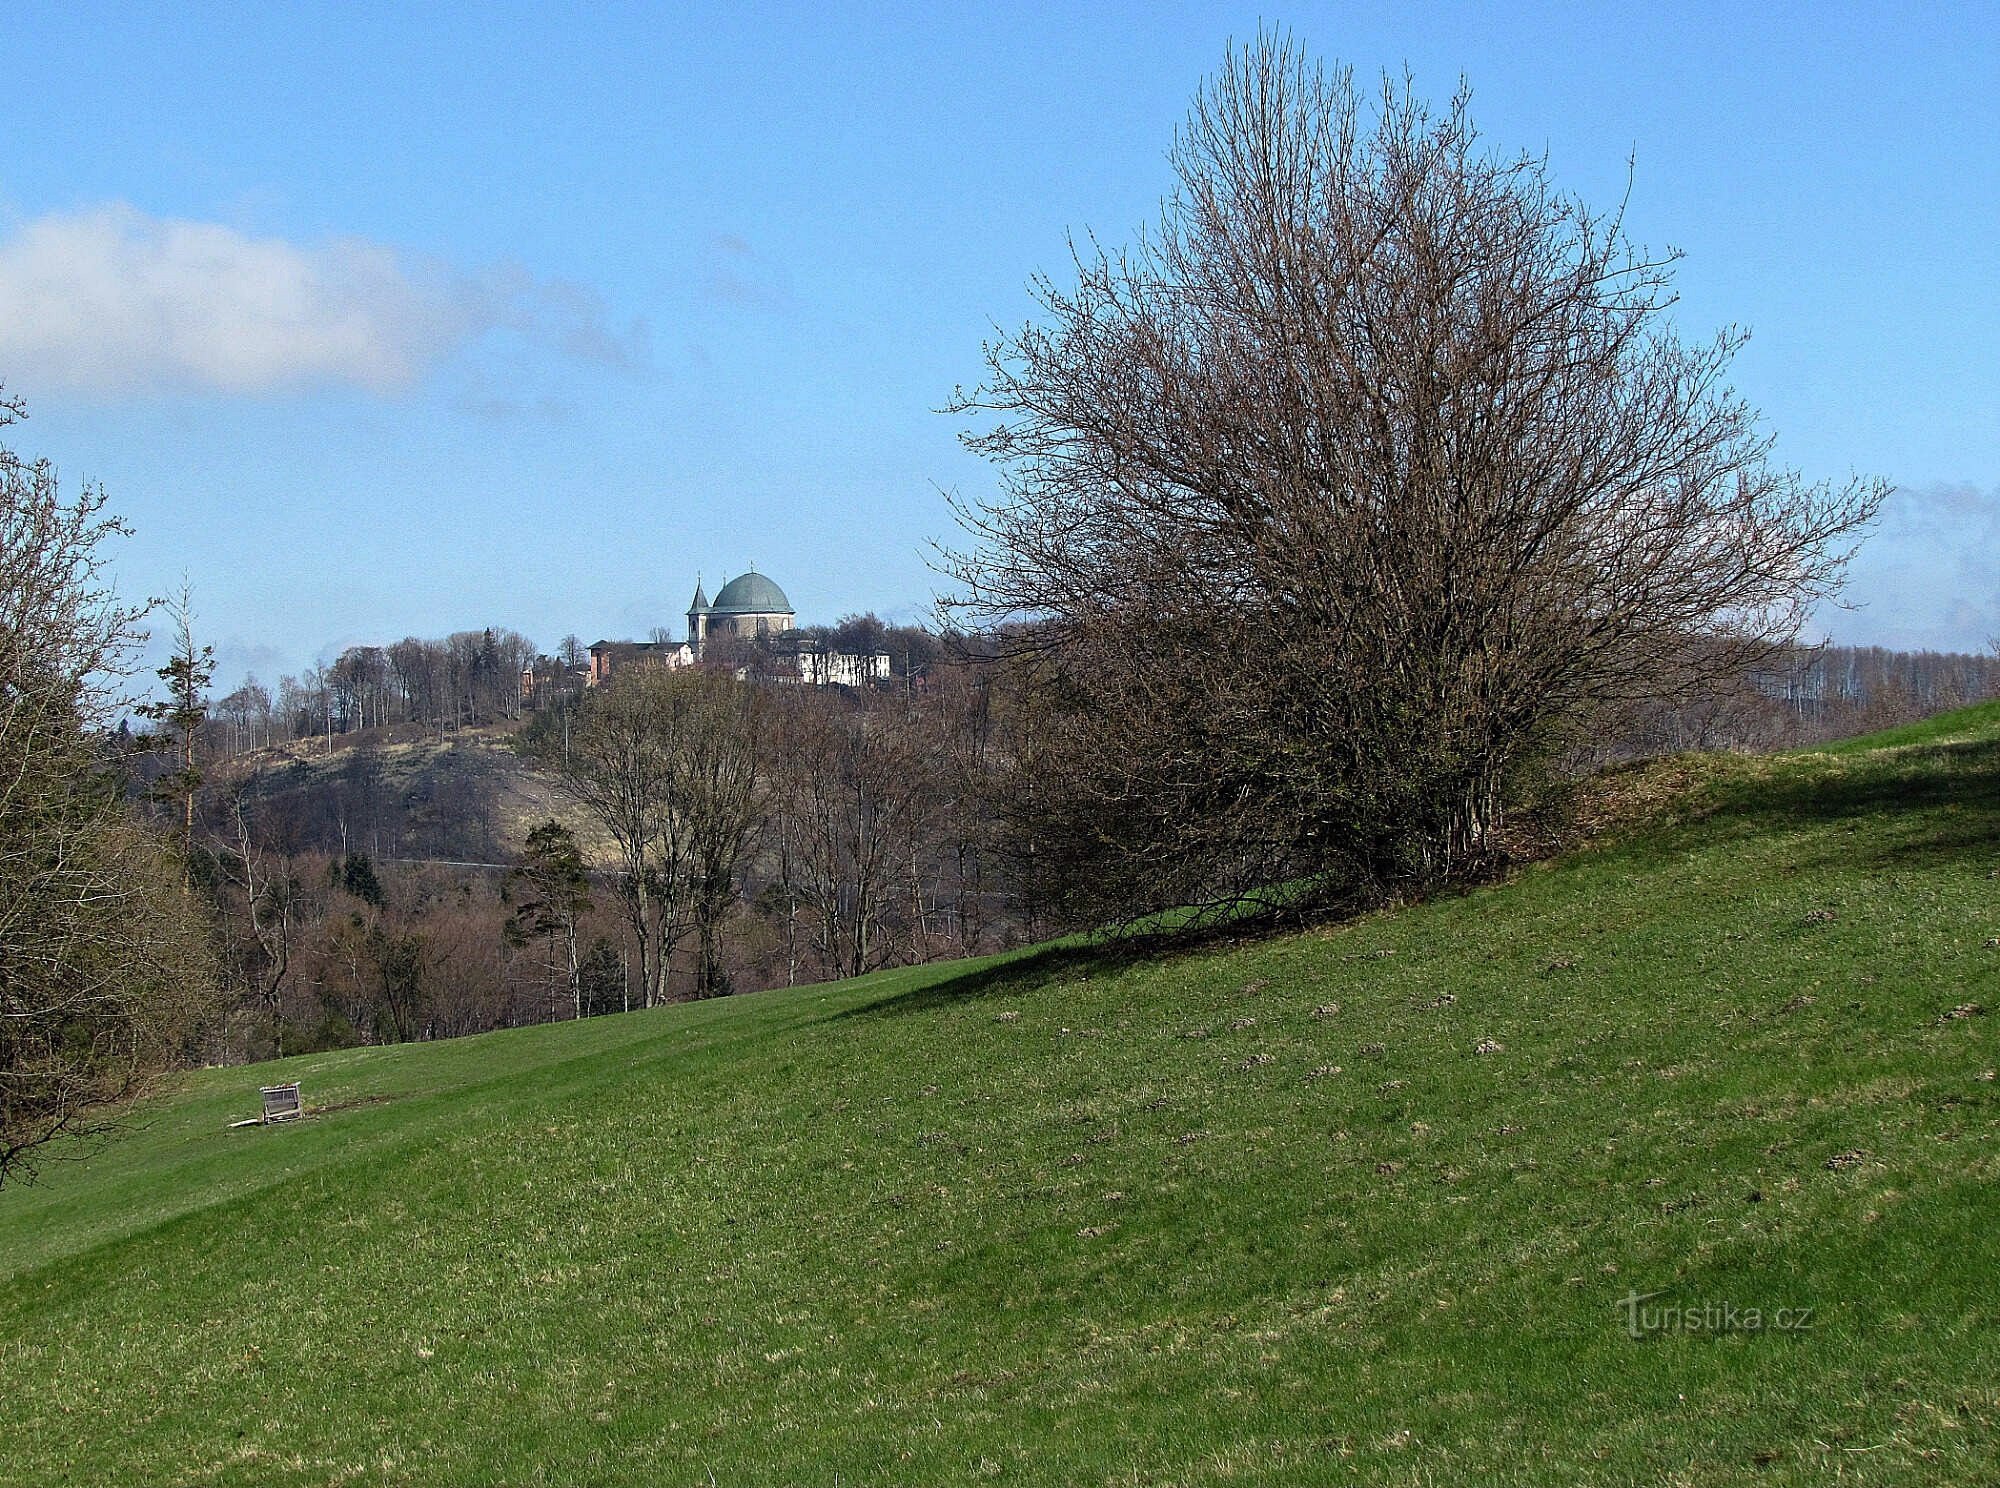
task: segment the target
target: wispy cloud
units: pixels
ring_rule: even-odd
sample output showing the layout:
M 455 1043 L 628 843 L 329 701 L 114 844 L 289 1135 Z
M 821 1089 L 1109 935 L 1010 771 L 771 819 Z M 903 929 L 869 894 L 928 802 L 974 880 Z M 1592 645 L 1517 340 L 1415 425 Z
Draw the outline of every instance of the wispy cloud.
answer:
M 32 219 L 0 241 L 0 370 L 10 385 L 113 396 L 202 391 L 258 395 L 340 384 L 389 395 L 409 390 L 446 359 L 491 332 L 512 331 L 563 357 L 627 369 L 644 361 L 647 349 L 643 323 L 614 330 L 598 297 L 584 286 L 536 277 L 518 266 L 467 272 L 364 239 L 345 238 L 309 245 L 250 235 L 225 225 L 152 216 L 120 203 Z
M 724 234 L 711 239 L 708 249 L 708 267 L 704 286 L 710 299 L 739 307 L 786 313 L 796 307 L 796 299 L 784 276 L 776 267 L 762 258 L 747 240 L 734 234 Z
M 2000 633 L 2000 579 L 1990 557 L 2000 546 L 2000 488 L 1959 482 L 1899 488 L 1886 504 L 1878 530 L 1865 542 L 1855 562 L 1846 598 L 1857 610 L 1825 616 L 1825 624 L 1837 639 L 1902 648 L 1980 651 Z

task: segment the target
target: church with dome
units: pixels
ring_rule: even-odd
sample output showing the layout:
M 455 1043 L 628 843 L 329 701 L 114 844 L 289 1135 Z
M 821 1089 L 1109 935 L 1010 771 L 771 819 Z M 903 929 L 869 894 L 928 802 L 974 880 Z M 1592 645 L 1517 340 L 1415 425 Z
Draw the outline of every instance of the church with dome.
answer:
M 753 568 L 722 585 L 711 602 L 699 577 L 686 617 L 686 640 L 674 641 L 656 631 L 653 639 L 645 642 L 601 640 L 588 647 L 588 664 L 569 667 L 545 656 L 523 672 L 522 700 L 536 707 L 548 698 L 607 683 L 618 671 L 640 664 L 676 668 L 706 661 L 727 664 L 740 657 L 739 644 L 768 642 L 796 629 L 796 613 L 780 585 Z M 858 686 L 890 678 L 890 660 L 886 653 L 858 654 L 831 651 L 802 640 L 773 648 L 782 669 L 777 678 L 812 685 Z M 738 665 L 738 677 L 748 677 L 750 668 Z M 767 664 L 758 675 L 771 677 Z
M 698 577 L 694 597 L 687 614 L 687 644 L 693 660 L 701 660 L 707 645 L 727 639 L 750 640 L 794 629 L 796 615 L 783 591 L 773 580 L 753 569 L 727 582 L 717 593 L 712 603 L 706 598 L 702 583 Z

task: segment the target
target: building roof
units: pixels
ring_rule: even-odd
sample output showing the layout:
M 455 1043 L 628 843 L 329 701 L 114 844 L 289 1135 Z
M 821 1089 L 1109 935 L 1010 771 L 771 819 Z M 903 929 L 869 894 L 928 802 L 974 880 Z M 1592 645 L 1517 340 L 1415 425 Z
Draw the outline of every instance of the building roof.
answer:
M 701 581 L 698 577 L 696 590 L 688 613 L 693 614 L 706 612 L 710 607 Z
M 709 610 L 710 614 L 794 614 L 792 606 L 783 592 L 772 580 L 753 570 L 733 579 L 719 590 Z

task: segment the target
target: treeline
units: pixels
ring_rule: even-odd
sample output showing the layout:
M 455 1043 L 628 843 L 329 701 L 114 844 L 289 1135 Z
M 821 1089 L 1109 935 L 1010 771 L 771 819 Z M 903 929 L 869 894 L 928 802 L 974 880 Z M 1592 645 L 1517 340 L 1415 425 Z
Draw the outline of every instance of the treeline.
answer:
M 406 638 L 387 646 L 359 645 L 348 648 L 332 663 L 280 678 L 275 691 L 253 677 L 213 703 L 211 743 L 223 755 L 239 754 L 299 739 L 411 724 L 440 734 L 520 716 L 522 671 L 536 659 L 535 647 L 527 638 L 508 628 L 459 631 L 440 639 Z
M 552 654 L 541 652 L 529 638 L 507 627 L 489 626 L 431 639 L 408 637 L 389 645 L 352 645 L 330 663 L 281 677 L 273 689 L 254 676 L 212 703 L 206 739 L 213 754 L 229 757 L 303 739 L 328 739 L 374 728 L 439 734 L 521 717 L 526 707 L 520 680 L 525 670 L 538 667 L 554 673 L 557 681 L 544 689 L 544 697 L 572 695 L 581 689 L 572 679 L 590 661 L 586 644 L 574 634 L 564 637 Z M 789 632 L 713 643 L 714 659 L 777 675 L 780 663 L 802 648 L 889 657 L 891 677 L 906 682 L 922 678 L 943 653 L 940 637 L 922 626 L 892 624 L 871 613 L 845 615 L 832 625 L 805 626 Z M 656 627 L 653 640 L 669 639 L 669 631 Z
M 766 643 L 814 645 L 829 651 L 856 654 L 881 654 L 888 655 L 893 678 L 921 677 L 938 661 L 965 653 L 969 638 L 957 637 L 950 646 L 935 632 L 923 626 L 889 623 L 872 613 L 845 615 L 831 626 L 807 626 L 773 637 L 758 638 Z
M 1733 676 L 1717 679 L 1691 697 L 1653 701 L 1631 708 L 1620 725 L 1599 737 L 1596 757 L 1641 757 L 1687 749 L 1767 749 L 1808 746 L 1892 727 L 2000 695 L 2000 655 L 1826 645 L 1783 648 L 1760 665 Z

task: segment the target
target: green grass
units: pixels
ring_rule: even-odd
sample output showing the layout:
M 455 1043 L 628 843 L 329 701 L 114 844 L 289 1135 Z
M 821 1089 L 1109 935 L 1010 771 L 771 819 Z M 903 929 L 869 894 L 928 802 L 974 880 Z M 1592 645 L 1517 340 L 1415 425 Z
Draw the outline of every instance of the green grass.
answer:
M 1070 949 L 442 1044 L 325 1055 L 196 1075 L 143 1109 L 141 1130 L 0 1199 L 0 1482 L 211 1484 L 1175 1484 L 1977 1483 L 2000 1480 L 2000 949 L 2000 710 L 1983 709 L 1846 751 L 1700 763 L 1669 818 L 1498 887 L 1320 932 L 1127 961 Z M 1635 1290 L 1660 1307 L 1761 1309 L 1765 1329 L 1627 1337 L 1618 1301 Z M 276 1078 L 300 1078 L 316 1115 L 289 1128 L 226 1130 Z M 1773 1328 L 1775 1309 L 1812 1309 L 1810 1328 Z

